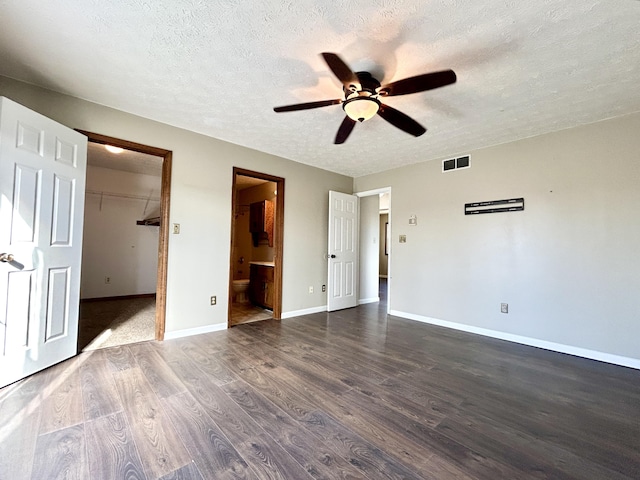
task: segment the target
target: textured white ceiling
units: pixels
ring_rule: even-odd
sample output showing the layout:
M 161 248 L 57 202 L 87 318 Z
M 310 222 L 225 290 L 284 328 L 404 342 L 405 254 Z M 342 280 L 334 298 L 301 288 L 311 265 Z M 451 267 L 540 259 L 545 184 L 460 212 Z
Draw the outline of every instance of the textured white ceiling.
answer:
M 640 0 L 483 0 L 411 0 L 279 1 L 215 0 L 0 0 L 0 74 L 293 160 L 353 176 L 358 176 L 426 160 L 443 158 L 482 147 L 640 111 Z M 273 113 L 273 106 L 342 97 L 341 87 L 318 55 L 324 51 L 339 53 L 354 70 L 369 70 L 384 82 L 451 67 L 457 74 L 459 83 L 436 90 L 384 100 L 429 128 L 419 139 L 409 136 L 378 117 L 357 126 L 345 145 L 331 143 L 344 116 L 340 105 L 291 113 Z

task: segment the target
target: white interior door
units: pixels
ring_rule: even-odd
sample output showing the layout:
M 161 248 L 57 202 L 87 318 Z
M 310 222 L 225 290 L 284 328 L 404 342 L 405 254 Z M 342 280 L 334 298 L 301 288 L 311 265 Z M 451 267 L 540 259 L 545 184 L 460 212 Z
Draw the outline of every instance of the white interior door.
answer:
M 77 347 L 81 252 L 85 183 L 87 142 L 86 137 L 6 98 L 0 96 L 0 254 L 0 379 L 1 387 L 75 355 Z
M 327 310 L 332 311 L 357 306 L 358 254 L 358 197 L 338 192 L 329 191 L 329 218 L 328 287 Z

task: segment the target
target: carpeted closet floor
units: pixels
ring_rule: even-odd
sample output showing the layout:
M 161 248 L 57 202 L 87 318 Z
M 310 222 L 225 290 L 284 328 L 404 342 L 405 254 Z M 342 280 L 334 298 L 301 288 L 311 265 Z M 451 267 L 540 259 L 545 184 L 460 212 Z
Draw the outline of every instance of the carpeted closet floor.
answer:
M 80 314 L 78 340 L 78 351 L 87 351 L 107 347 L 151 340 L 155 339 L 155 297 L 147 297 L 143 298 L 132 298 L 84 302 L 80 303 Z

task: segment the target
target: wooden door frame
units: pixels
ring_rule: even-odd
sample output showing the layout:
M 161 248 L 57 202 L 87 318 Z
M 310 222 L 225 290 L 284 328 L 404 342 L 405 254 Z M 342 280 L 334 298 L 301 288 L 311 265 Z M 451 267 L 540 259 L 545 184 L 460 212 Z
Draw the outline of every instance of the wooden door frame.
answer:
M 233 293 L 232 285 L 234 269 L 233 247 L 235 240 L 235 231 L 236 219 L 235 217 L 237 192 L 236 179 L 238 175 L 256 178 L 276 183 L 277 187 L 274 233 L 274 292 L 273 315 L 274 319 L 280 320 L 282 315 L 282 279 L 284 224 L 285 179 L 280 177 L 236 167 L 233 167 L 232 200 L 231 231 L 230 256 L 229 287 L 228 312 L 228 326 L 231 326 L 231 313 Z
M 166 301 L 168 254 L 170 197 L 172 164 L 172 151 L 99 134 L 82 130 L 76 129 L 79 133 L 85 134 L 90 142 L 118 147 L 163 158 L 161 183 L 160 218 L 158 250 L 158 264 L 156 290 L 155 329 L 155 339 L 160 341 L 164 339 L 166 318 Z

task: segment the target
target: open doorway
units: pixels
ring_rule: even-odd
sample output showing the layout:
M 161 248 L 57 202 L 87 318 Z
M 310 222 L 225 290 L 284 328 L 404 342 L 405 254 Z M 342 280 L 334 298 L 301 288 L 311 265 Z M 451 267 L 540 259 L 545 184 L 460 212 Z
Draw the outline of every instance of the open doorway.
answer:
M 389 306 L 391 247 L 391 187 L 386 187 L 354 194 L 360 198 L 360 214 L 359 218 L 360 240 L 359 285 L 359 304 L 378 302 L 388 314 Z
M 379 255 L 379 295 L 380 303 L 387 307 L 388 276 L 388 270 L 391 240 L 390 233 L 389 211 L 390 201 L 390 192 L 379 193 L 379 230 L 380 234 Z
M 88 350 L 154 339 L 162 340 L 164 336 L 166 293 L 166 276 L 171 160 L 170 151 L 82 131 L 89 138 L 85 215 L 78 350 Z
M 237 168 L 234 168 L 233 188 L 230 265 L 229 306 L 228 325 L 232 326 L 271 318 L 280 319 L 281 313 L 282 266 L 284 211 L 284 182 L 283 178 Z

